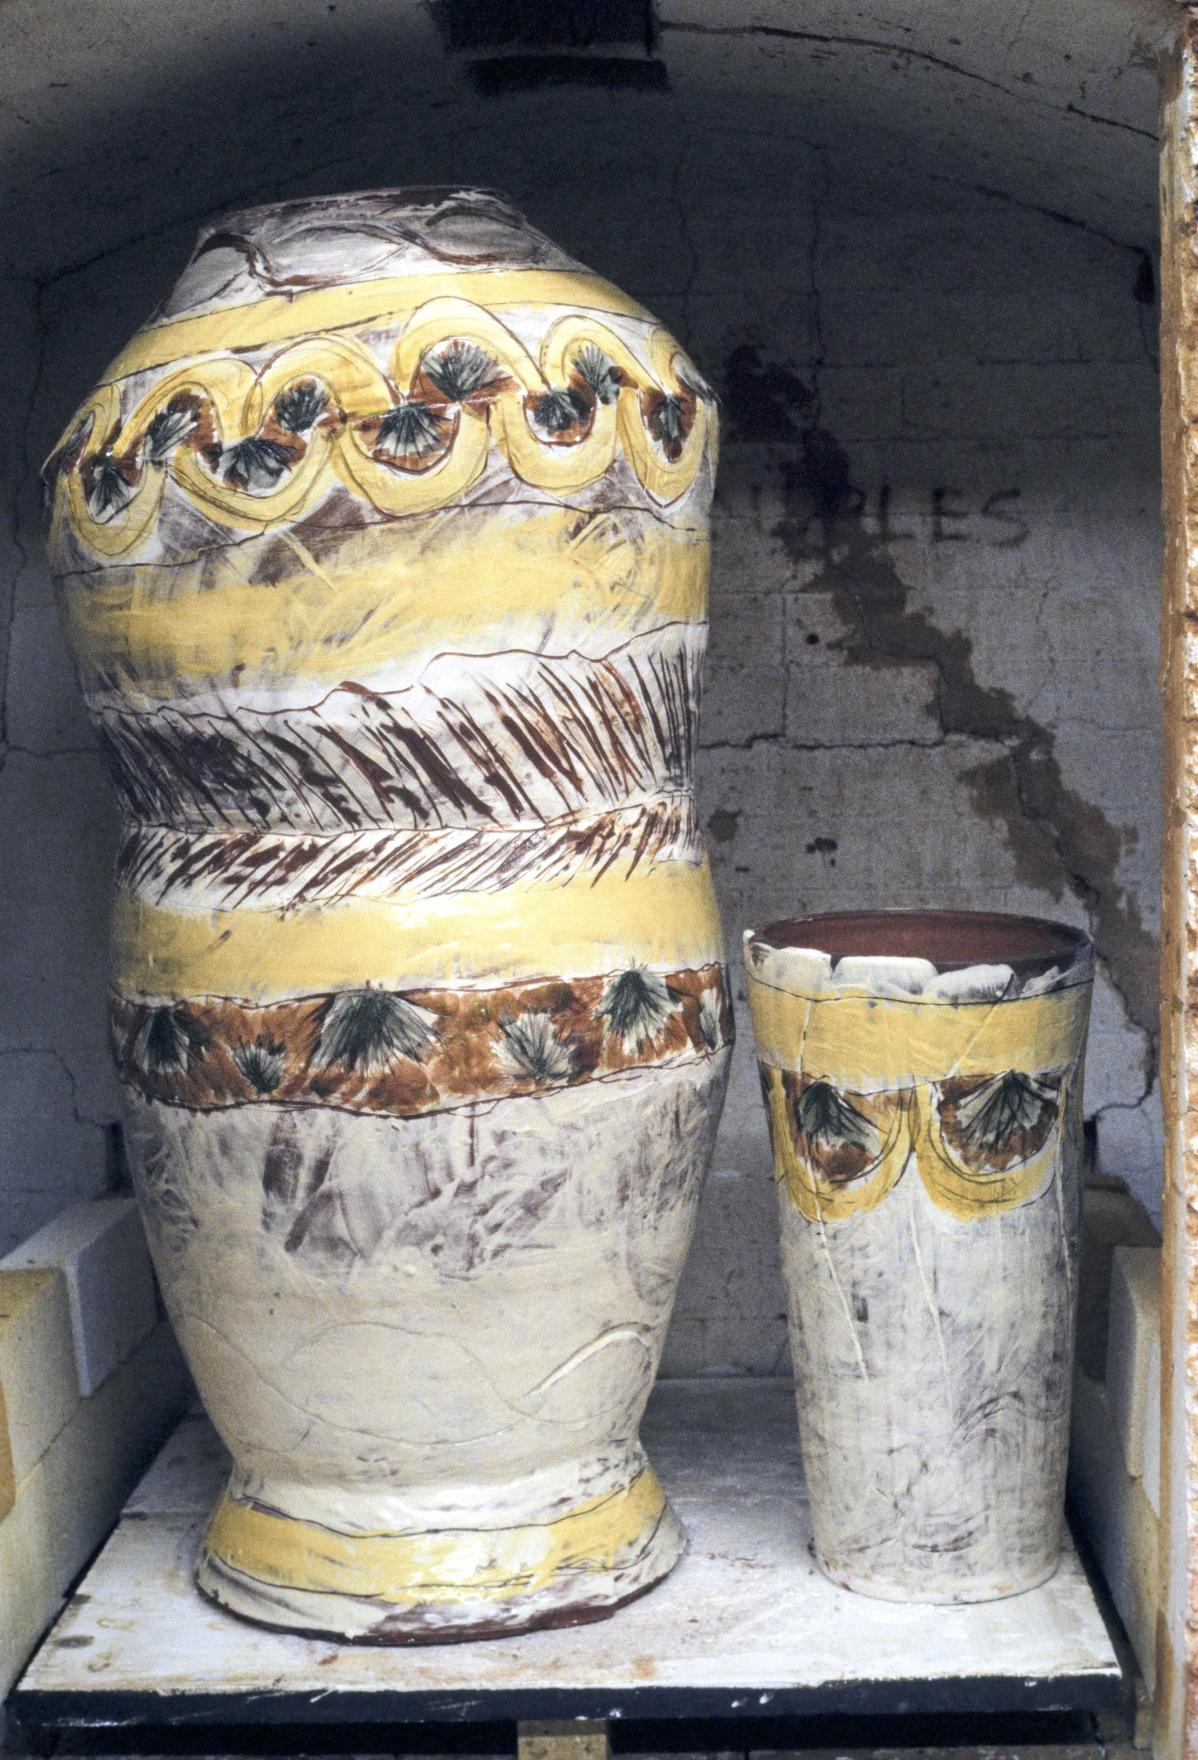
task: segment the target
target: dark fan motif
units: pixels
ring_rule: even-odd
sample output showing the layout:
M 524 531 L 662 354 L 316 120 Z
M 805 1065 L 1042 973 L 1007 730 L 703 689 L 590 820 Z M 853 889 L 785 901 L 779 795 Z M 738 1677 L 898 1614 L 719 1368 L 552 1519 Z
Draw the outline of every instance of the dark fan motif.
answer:
M 679 376 L 688 391 L 694 396 L 697 401 L 709 406 L 715 404 L 717 400 L 715 394 L 709 385 L 697 378 L 693 382 L 690 377 L 680 374 Z
M 1054 1114 L 1059 1100 L 1056 1087 L 1019 1072 L 1008 1071 L 991 1079 L 957 1102 L 955 1109 L 957 1132 L 964 1145 L 980 1155 L 1006 1152 L 1022 1137 L 1033 1138 L 1041 1131 L 1048 1117 Z
M 599 1011 L 606 1021 L 608 1030 L 621 1040 L 627 1051 L 638 1052 L 658 1034 L 679 1003 L 661 975 L 638 968 L 631 968 L 618 976 L 608 985 L 600 1002 Z
M 98 520 L 113 515 L 127 506 L 135 494 L 136 484 L 126 475 L 125 467 L 110 454 L 100 454 L 94 462 L 91 483 L 87 496 L 87 506 L 92 516 Z
M 501 1024 L 503 1061 L 517 1077 L 534 1081 L 538 1084 L 567 1081 L 574 1074 L 574 1053 L 557 1033 L 551 1015 L 545 1011 L 526 1011 Z
M 578 374 L 589 387 L 599 402 L 607 406 L 617 399 L 621 381 L 619 373 L 607 355 L 597 344 L 589 343 L 583 346 L 574 358 L 574 366 Z
M 453 340 L 423 361 L 423 373 L 449 403 L 462 402 L 484 391 L 490 390 L 501 384 L 504 376 L 494 359 L 476 344 L 463 340 Z
M 332 1000 L 324 1014 L 313 1060 L 319 1067 L 341 1066 L 370 1077 L 388 1071 L 400 1058 L 419 1060 L 434 1040 L 433 1024 L 436 1016 L 399 995 L 373 988 L 340 993 Z
M 306 433 L 320 420 L 328 405 L 328 396 L 316 380 L 303 380 L 289 387 L 276 398 L 274 406 L 275 421 L 282 430 L 299 435 Z
M 185 1026 L 174 1008 L 167 1004 L 149 1009 L 137 1034 L 133 1049 L 134 1058 L 149 1075 L 168 1075 L 185 1071 L 189 1061 L 190 1043 Z
M 286 1062 L 286 1047 L 263 1036 L 251 1043 L 242 1042 L 232 1054 L 238 1070 L 258 1094 L 273 1093 L 280 1085 Z
M 93 426 L 94 417 L 89 415 L 75 426 L 50 455 L 43 468 L 43 476 L 48 479 L 55 477 L 59 471 L 68 465 L 77 463 L 85 442 Z
M 552 388 L 533 400 L 532 411 L 534 421 L 549 434 L 561 434 L 585 419 L 589 412 L 585 399 L 577 392 L 569 388 Z
M 876 1134 L 870 1122 L 828 1082 L 814 1081 L 806 1087 L 796 1103 L 795 1114 L 799 1130 L 811 1145 L 827 1148 L 849 1146 L 867 1149 L 872 1146 Z
M 707 1050 L 715 1050 L 720 1042 L 722 1019 L 722 1000 L 718 989 L 708 988 L 701 993 L 698 1019 L 699 1031 Z
M 443 418 L 425 403 L 413 400 L 395 406 L 382 417 L 373 450 L 392 456 L 428 457 L 438 451 L 444 443 L 446 428 Z
M 664 394 L 655 403 L 651 411 L 649 421 L 651 432 L 667 452 L 673 455 L 681 445 L 685 435 L 685 418 L 682 400 L 673 394 Z
M 45 514 L 49 518 L 60 473 L 77 465 L 84 445 L 92 427 L 94 418 L 89 415 L 74 428 L 55 449 L 46 460 L 41 471 L 43 506 Z
M 146 431 L 144 442 L 144 456 L 147 462 L 158 467 L 165 467 L 175 449 L 196 428 L 198 413 L 194 403 L 183 400 L 174 400 L 153 417 Z
M 293 455 L 291 449 L 280 442 L 261 436 L 251 436 L 226 448 L 221 455 L 221 467 L 227 480 L 236 486 L 253 491 L 264 491 L 272 489 L 289 469 Z

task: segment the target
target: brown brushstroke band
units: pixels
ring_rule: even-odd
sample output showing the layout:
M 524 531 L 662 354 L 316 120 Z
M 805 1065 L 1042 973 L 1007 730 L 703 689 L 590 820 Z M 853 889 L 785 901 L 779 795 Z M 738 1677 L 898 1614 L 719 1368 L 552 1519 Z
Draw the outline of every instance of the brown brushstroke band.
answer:
M 662 975 L 634 966 L 601 976 L 539 980 L 490 989 L 392 991 L 370 986 L 261 1005 L 230 998 L 199 998 L 149 1005 L 115 993 L 111 1001 L 112 1047 L 121 1079 L 145 1098 L 201 1112 L 251 1104 L 300 1104 L 403 1117 L 556 1089 L 713 1054 L 733 1042 L 733 1016 L 724 967 L 715 963 Z

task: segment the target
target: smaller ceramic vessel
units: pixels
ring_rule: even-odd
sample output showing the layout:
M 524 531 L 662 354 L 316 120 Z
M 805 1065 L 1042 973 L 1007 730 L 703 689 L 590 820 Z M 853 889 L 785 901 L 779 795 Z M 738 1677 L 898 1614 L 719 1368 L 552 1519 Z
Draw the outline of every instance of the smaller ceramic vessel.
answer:
M 994 1599 L 1032 1588 L 1052 1575 L 1060 1558 L 1076 1301 L 1082 1071 L 1092 980 L 1092 947 L 1083 932 L 1037 919 L 957 912 L 875 912 L 792 919 L 746 935 L 748 988 L 778 1184 L 783 1262 L 802 1445 L 819 1565 L 834 1582 L 868 1595 L 899 1601 L 949 1603 Z

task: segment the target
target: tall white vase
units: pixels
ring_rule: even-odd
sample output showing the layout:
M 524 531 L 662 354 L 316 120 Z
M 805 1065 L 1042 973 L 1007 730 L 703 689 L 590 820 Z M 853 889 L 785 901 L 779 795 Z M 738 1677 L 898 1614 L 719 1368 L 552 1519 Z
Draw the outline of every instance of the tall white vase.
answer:
M 696 822 L 691 773 L 707 612 L 708 534 L 717 420 L 705 383 L 676 342 L 632 300 L 566 257 L 499 198 L 479 191 L 405 190 L 294 202 L 229 215 L 205 230 L 171 297 L 104 374 L 51 459 L 52 554 L 66 630 L 124 816 L 114 919 L 112 1021 L 136 1180 L 167 1304 L 207 1406 L 236 1463 L 198 1559 L 199 1584 L 223 1604 L 263 1622 L 384 1642 L 470 1637 L 601 1616 L 656 1583 L 678 1559 L 684 1539 L 638 1440 L 722 1102 L 732 1029 L 717 913 Z

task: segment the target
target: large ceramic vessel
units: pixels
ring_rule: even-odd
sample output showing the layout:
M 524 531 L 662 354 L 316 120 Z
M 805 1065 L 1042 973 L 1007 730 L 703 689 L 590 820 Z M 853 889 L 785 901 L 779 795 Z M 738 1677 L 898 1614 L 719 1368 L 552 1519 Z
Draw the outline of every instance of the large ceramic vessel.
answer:
M 818 1560 L 832 1580 L 868 1595 L 906 1601 L 962 1602 L 1001 1597 L 1032 1587 L 1053 1574 L 1060 1556 L 1076 1296 L 1082 1066 L 1092 975 L 1092 951 L 1083 933 L 1039 920 L 960 913 L 879 913 L 797 918 L 746 937 L 749 994 L 775 1161 L 800 1429 Z
M 411 189 L 288 203 L 228 216 L 204 232 L 171 297 L 101 378 L 51 460 L 53 561 L 66 628 L 124 816 L 115 910 L 112 1027 L 138 1187 L 168 1306 L 209 1410 L 236 1463 L 198 1560 L 200 1585 L 228 1607 L 267 1622 L 387 1642 L 465 1637 L 600 1616 L 655 1583 L 678 1559 L 684 1538 L 637 1440 L 721 1104 L 732 1027 L 716 910 L 695 821 L 691 775 L 704 640 L 715 414 L 703 381 L 676 343 L 634 302 L 563 255 L 495 195 Z

